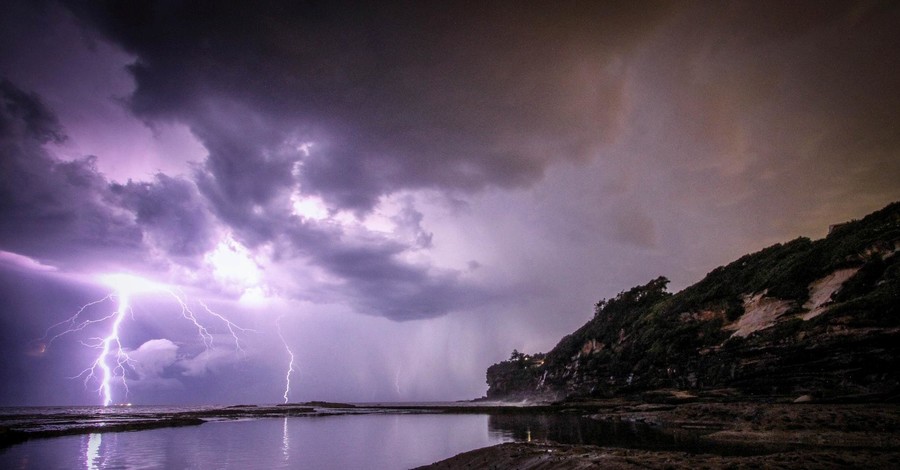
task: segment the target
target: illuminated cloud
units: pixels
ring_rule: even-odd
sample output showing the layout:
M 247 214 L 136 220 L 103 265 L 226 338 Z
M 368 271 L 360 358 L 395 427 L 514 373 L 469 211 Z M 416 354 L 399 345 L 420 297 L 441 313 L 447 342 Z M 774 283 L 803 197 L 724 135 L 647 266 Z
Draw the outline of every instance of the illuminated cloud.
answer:
M 168 339 L 153 339 L 145 342 L 135 350 L 128 352 L 129 356 L 133 361 L 133 369 L 138 376 L 140 381 L 151 379 L 158 379 L 162 377 L 165 370 L 176 362 L 177 358 L 178 346 Z
M 217 244 L 215 248 L 205 254 L 204 260 L 211 268 L 214 279 L 223 289 L 231 291 L 240 296 L 248 292 L 258 292 L 262 290 L 262 273 L 258 263 L 253 258 L 248 250 L 229 236 Z

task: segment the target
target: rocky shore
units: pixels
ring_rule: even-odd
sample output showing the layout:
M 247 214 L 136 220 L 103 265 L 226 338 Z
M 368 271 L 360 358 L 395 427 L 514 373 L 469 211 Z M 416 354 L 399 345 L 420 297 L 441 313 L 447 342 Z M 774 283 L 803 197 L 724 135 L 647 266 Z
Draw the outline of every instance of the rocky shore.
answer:
M 900 468 L 900 404 L 732 403 L 693 403 L 669 405 L 617 402 L 580 403 L 585 408 L 596 408 L 590 418 L 603 421 L 646 423 L 677 436 L 684 436 L 687 443 L 695 436 L 706 444 L 700 454 L 685 450 L 666 450 L 560 444 L 548 441 L 512 443 L 471 451 L 422 468 L 437 469 L 461 468 L 474 469 L 507 469 L 638 468 L 679 469 L 716 468 Z
M 518 469 L 565 470 L 594 468 L 617 469 L 647 469 L 686 470 L 727 468 L 732 469 L 795 469 L 800 468 L 823 469 L 870 468 L 897 468 L 900 463 L 900 454 L 896 451 L 877 451 L 862 449 L 852 451 L 821 449 L 792 451 L 756 456 L 721 456 L 710 454 L 691 454 L 675 452 L 608 448 L 588 446 L 559 445 L 543 443 L 509 443 L 468 452 L 420 469 Z

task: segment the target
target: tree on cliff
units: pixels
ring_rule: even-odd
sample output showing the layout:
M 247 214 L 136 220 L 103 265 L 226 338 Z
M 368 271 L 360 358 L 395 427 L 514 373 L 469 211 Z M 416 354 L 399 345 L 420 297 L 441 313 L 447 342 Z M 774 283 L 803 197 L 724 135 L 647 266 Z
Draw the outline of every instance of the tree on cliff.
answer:
M 509 361 L 521 361 L 525 359 L 525 355 L 524 353 L 520 353 L 517 349 L 514 349 L 511 354 L 510 357 Z

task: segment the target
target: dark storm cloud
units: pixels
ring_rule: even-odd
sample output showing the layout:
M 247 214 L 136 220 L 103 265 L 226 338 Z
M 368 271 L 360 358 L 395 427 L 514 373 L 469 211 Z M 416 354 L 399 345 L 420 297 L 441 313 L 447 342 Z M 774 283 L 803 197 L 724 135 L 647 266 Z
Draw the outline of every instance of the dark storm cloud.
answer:
M 269 226 L 278 228 L 281 232 L 272 245 L 274 258 L 279 262 L 300 259 L 337 282 L 320 285 L 302 285 L 281 293 L 296 298 L 318 302 L 332 302 L 349 305 L 358 313 L 385 317 L 397 321 L 431 318 L 485 304 L 500 295 L 496 291 L 463 278 L 458 271 L 438 268 L 427 263 L 414 263 L 405 259 L 405 255 L 427 248 L 431 242 L 431 234 L 423 231 L 419 223 L 421 214 L 407 205 L 402 207 L 395 221 L 398 225 L 398 233 L 405 235 L 406 241 L 385 238 L 372 233 L 358 240 L 342 227 L 304 223 L 295 217 L 287 221 L 274 219 L 269 222 Z M 308 268 L 298 268 L 301 275 Z
M 631 2 L 557 3 L 490 2 L 486 5 L 457 3 L 399 2 L 364 4 L 357 2 L 118 2 L 64 2 L 81 17 L 138 58 L 130 68 L 138 86 L 130 100 L 133 111 L 147 118 L 176 118 L 199 130 L 211 151 L 208 165 L 217 169 L 225 161 L 262 161 L 260 149 L 278 143 L 248 135 L 243 144 L 258 149 L 237 149 L 204 131 L 211 120 L 220 119 L 208 106 L 211 101 L 236 102 L 277 121 L 281 131 L 318 144 L 298 175 L 306 193 L 318 193 L 338 207 L 364 211 L 370 209 L 381 195 L 402 188 L 442 188 L 477 189 L 488 185 L 519 186 L 535 182 L 552 160 L 588 160 L 600 142 L 615 138 L 622 97 L 622 77 L 613 57 L 629 49 L 660 18 L 662 9 L 650 4 L 635 5 Z M 218 184 L 229 186 L 228 175 L 216 174 Z M 238 124 L 253 117 L 233 116 Z
M 291 217 L 289 199 L 294 191 L 323 197 L 332 210 L 347 209 L 361 215 L 371 210 L 382 197 L 404 189 L 477 190 L 490 186 L 519 187 L 536 182 L 553 161 L 585 161 L 594 156 L 598 145 L 615 139 L 619 129 L 624 77 L 617 55 L 631 49 L 662 15 L 664 9 L 648 4 L 636 7 L 630 2 L 540 4 L 515 2 L 476 4 L 404 2 L 365 5 L 358 2 L 263 2 L 229 4 L 204 2 L 109 2 L 63 2 L 90 26 L 137 58 L 130 68 L 137 87 L 128 100 L 135 114 L 147 120 L 177 120 L 188 124 L 210 153 L 196 174 L 197 185 L 215 213 L 250 247 L 274 241 L 279 256 L 299 256 L 343 281 L 338 294 L 362 311 L 399 319 L 431 317 L 483 302 L 491 296 L 483 289 L 462 281 L 458 273 L 405 262 L 403 254 L 432 246 L 432 235 L 421 228 L 422 214 L 409 203 L 392 220 L 411 242 L 348 243 L 340 229 L 318 227 Z
M 80 250 L 88 253 L 101 249 L 111 251 L 132 250 L 141 243 L 141 232 L 131 224 L 129 218 L 110 209 L 103 199 L 108 196 L 106 180 L 95 170 L 93 157 L 70 161 L 57 161 L 45 151 L 43 144 L 64 139 L 64 134 L 53 114 L 36 95 L 24 92 L 5 80 L 0 83 L 0 171 L 0 241 L 4 249 L 51 260 L 71 259 L 70 254 Z
M 299 151 L 283 143 L 284 134 L 279 132 L 277 123 L 261 122 L 252 109 L 242 107 L 221 109 L 217 107 L 210 119 L 205 119 L 194 124 L 194 132 L 202 140 L 210 155 L 195 175 L 198 187 L 210 202 L 216 215 L 237 231 L 245 241 L 252 245 L 271 239 L 279 232 L 279 228 L 284 222 L 287 199 L 294 184 L 292 169 L 298 160 Z
M 457 272 L 433 272 L 427 268 L 414 266 L 395 258 L 407 248 L 401 245 L 386 243 L 378 247 L 355 248 L 334 246 L 327 252 L 317 251 L 316 263 L 349 283 L 343 292 L 360 313 L 379 314 L 395 320 L 408 320 L 432 317 L 484 303 L 491 296 L 485 289 L 459 281 Z
M 4 79 L 0 85 L 0 179 L 0 248 L 73 268 L 82 268 L 119 265 L 126 259 L 147 261 L 147 251 L 151 246 L 177 258 L 197 257 L 209 248 L 211 219 L 192 182 L 160 174 L 151 182 L 110 183 L 95 167 L 96 157 L 90 156 L 70 161 L 59 161 L 46 150 L 45 144 L 65 140 L 65 134 L 52 111 L 34 94 L 23 91 Z
M 143 230 L 145 235 L 153 238 L 153 244 L 169 253 L 173 257 L 191 259 L 203 254 L 213 246 L 212 219 L 194 184 L 186 180 L 157 174 L 152 182 L 136 182 L 130 181 L 126 184 L 113 184 L 110 189 L 112 194 L 120 197 L 120 204 L 134 213 L 136 222 Z
M 21 138 L 32 140 L 40 145 L 50 142 L 63 142 L 66 137 L 56 117 L 50 109 L 46 107 L 36 95 L 27 93 L 5 79 L 1 79 L 0 84 L 0 92 L 3 96 L 2 119 L 0 123 L 0 134 L 8 145 L 12 145 L 14 140 Z

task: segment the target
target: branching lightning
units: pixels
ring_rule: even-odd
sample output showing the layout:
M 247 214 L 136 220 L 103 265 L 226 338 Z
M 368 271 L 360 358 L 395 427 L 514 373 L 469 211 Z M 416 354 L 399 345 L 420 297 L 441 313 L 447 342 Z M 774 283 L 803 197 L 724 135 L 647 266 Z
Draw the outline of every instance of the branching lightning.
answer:
M 243 353 L 244 351 L 240 343 L 238 335 L 235 330 L 246 333 L 256 331 L 249 329 L 240 327 L 229 320 L 220 314 L 213 311 L 202 301 L 197 302 L 205 309 L 207 313 L 219 319 L 225 323 L 234 341 L 237 350 Z
M 101 352 L 91 366 L 80 373 L 76 377 L 84 376 L 85 387 L 91 378 L 96 378 L 96 369 L 101 369 L 100 385 L 98 392 L 103 396 L 103 406 L 109 406 L 112 402 L 112 389 L 111 384 L 114 379 L 120 378 L 125 391 L 125 395 L 128 396 L 128 387 L 125 377 L 125 368 L 131 360 L 123 348 L 119 335 L 120 326 L 126 314 L 130 311 L 129 298 L 126 292 L 122 291 L 117 295 L 118 307 L 116 312 L 103 318 L 104 319 L 113 318 L 113 322 L 109 333 L 103 338 L 98 338 Z M 115 358 L 113 367 L 106 360 L 112 353 Z M 79 312 L 83 312 L 85 306 Z M 86 321 L 81 324 L 89 323 Z
M 130 302 L 132 294 L 139 292 L 160 291 L 170 294 L 180 306 L 182 316 L 194 325 L 200 338 L 207 350 L 213 346 L 213 336 L 198 318 L 188 304 L 183 293 L 159 284 L 129 275 L 109 275 L 102 278 L 103 282 L 113 287 L 116 291 L 100 299 L 85 304 L 72 316 L 49 327 L 42 338 L 36 340 L 42 353 L 58 338 L 84 330 L 91 325 L 111 321 L 108 331 L 104 337 L 93 338 L 89 341 L 82 341 L 83 345 L 101 350 L 92 364 L 73 378 L 83 377 L 86 388 L 92 379 L 99 383 L 97 391 L 102 398 L 104 407 L 113 403 L 113 384 L 120 381 L 127 398 L 129 391 L 126 376 L 127 370 L 133 369 L 133 363 L 121 341 L 120 332 L 123 322 L 129 313 L 133 314 Z M 225 323 L 235 343 L 235 349 L 243 353 L 238 333 L 254 331 L 237 325 L 202 302 L 198 302 L 208 314 Z M 114 299 L 118 305 L 115 311 L 99 318 L 82 319 L 90 308 Z
M 113 313 L 99 319 L 87 320 L 80 320 L 80 315 L 87 309 L 93 306 L 107 301 L 113 298 L 113 293 L 103 298 L 86 304 L 79 309 L 74 315 L 67 319 L 50 326 L 46 331 L 43 337 L 38 340 L 43 351 L 47 348 L 58 338 L 69 333 L 82 330 L 86 327 L 95 323 L 99 323 L 114 317 L 117 313 Z M 56 328 L 66 324 L 72 325 L 67 329 L 51 337 L 50 334 Z
M 177 294 L 174 290 L 167 290 L 170 295 L 177 301 L 181 308 L 181 313 L 183 317 L 189 321 L 196 327 L 197 331 L 207 350 L 212 347 L 213 337 L 208 330 L 196 317 L 191 309 L 187 304 L 182 297 Z
M 283 395 L 284 403 L 288 403 L 291 383 L 291 376 L 294 371 L 294 363 L 295 357 L 286 340 L 283 335 L 280 322 L 283 316 L 279 316 L 276 320 L 276 326 L 278 335 L 282 342 L 290 358 L 288 368 L 285 379 L 286 383 L 285 390 Z

